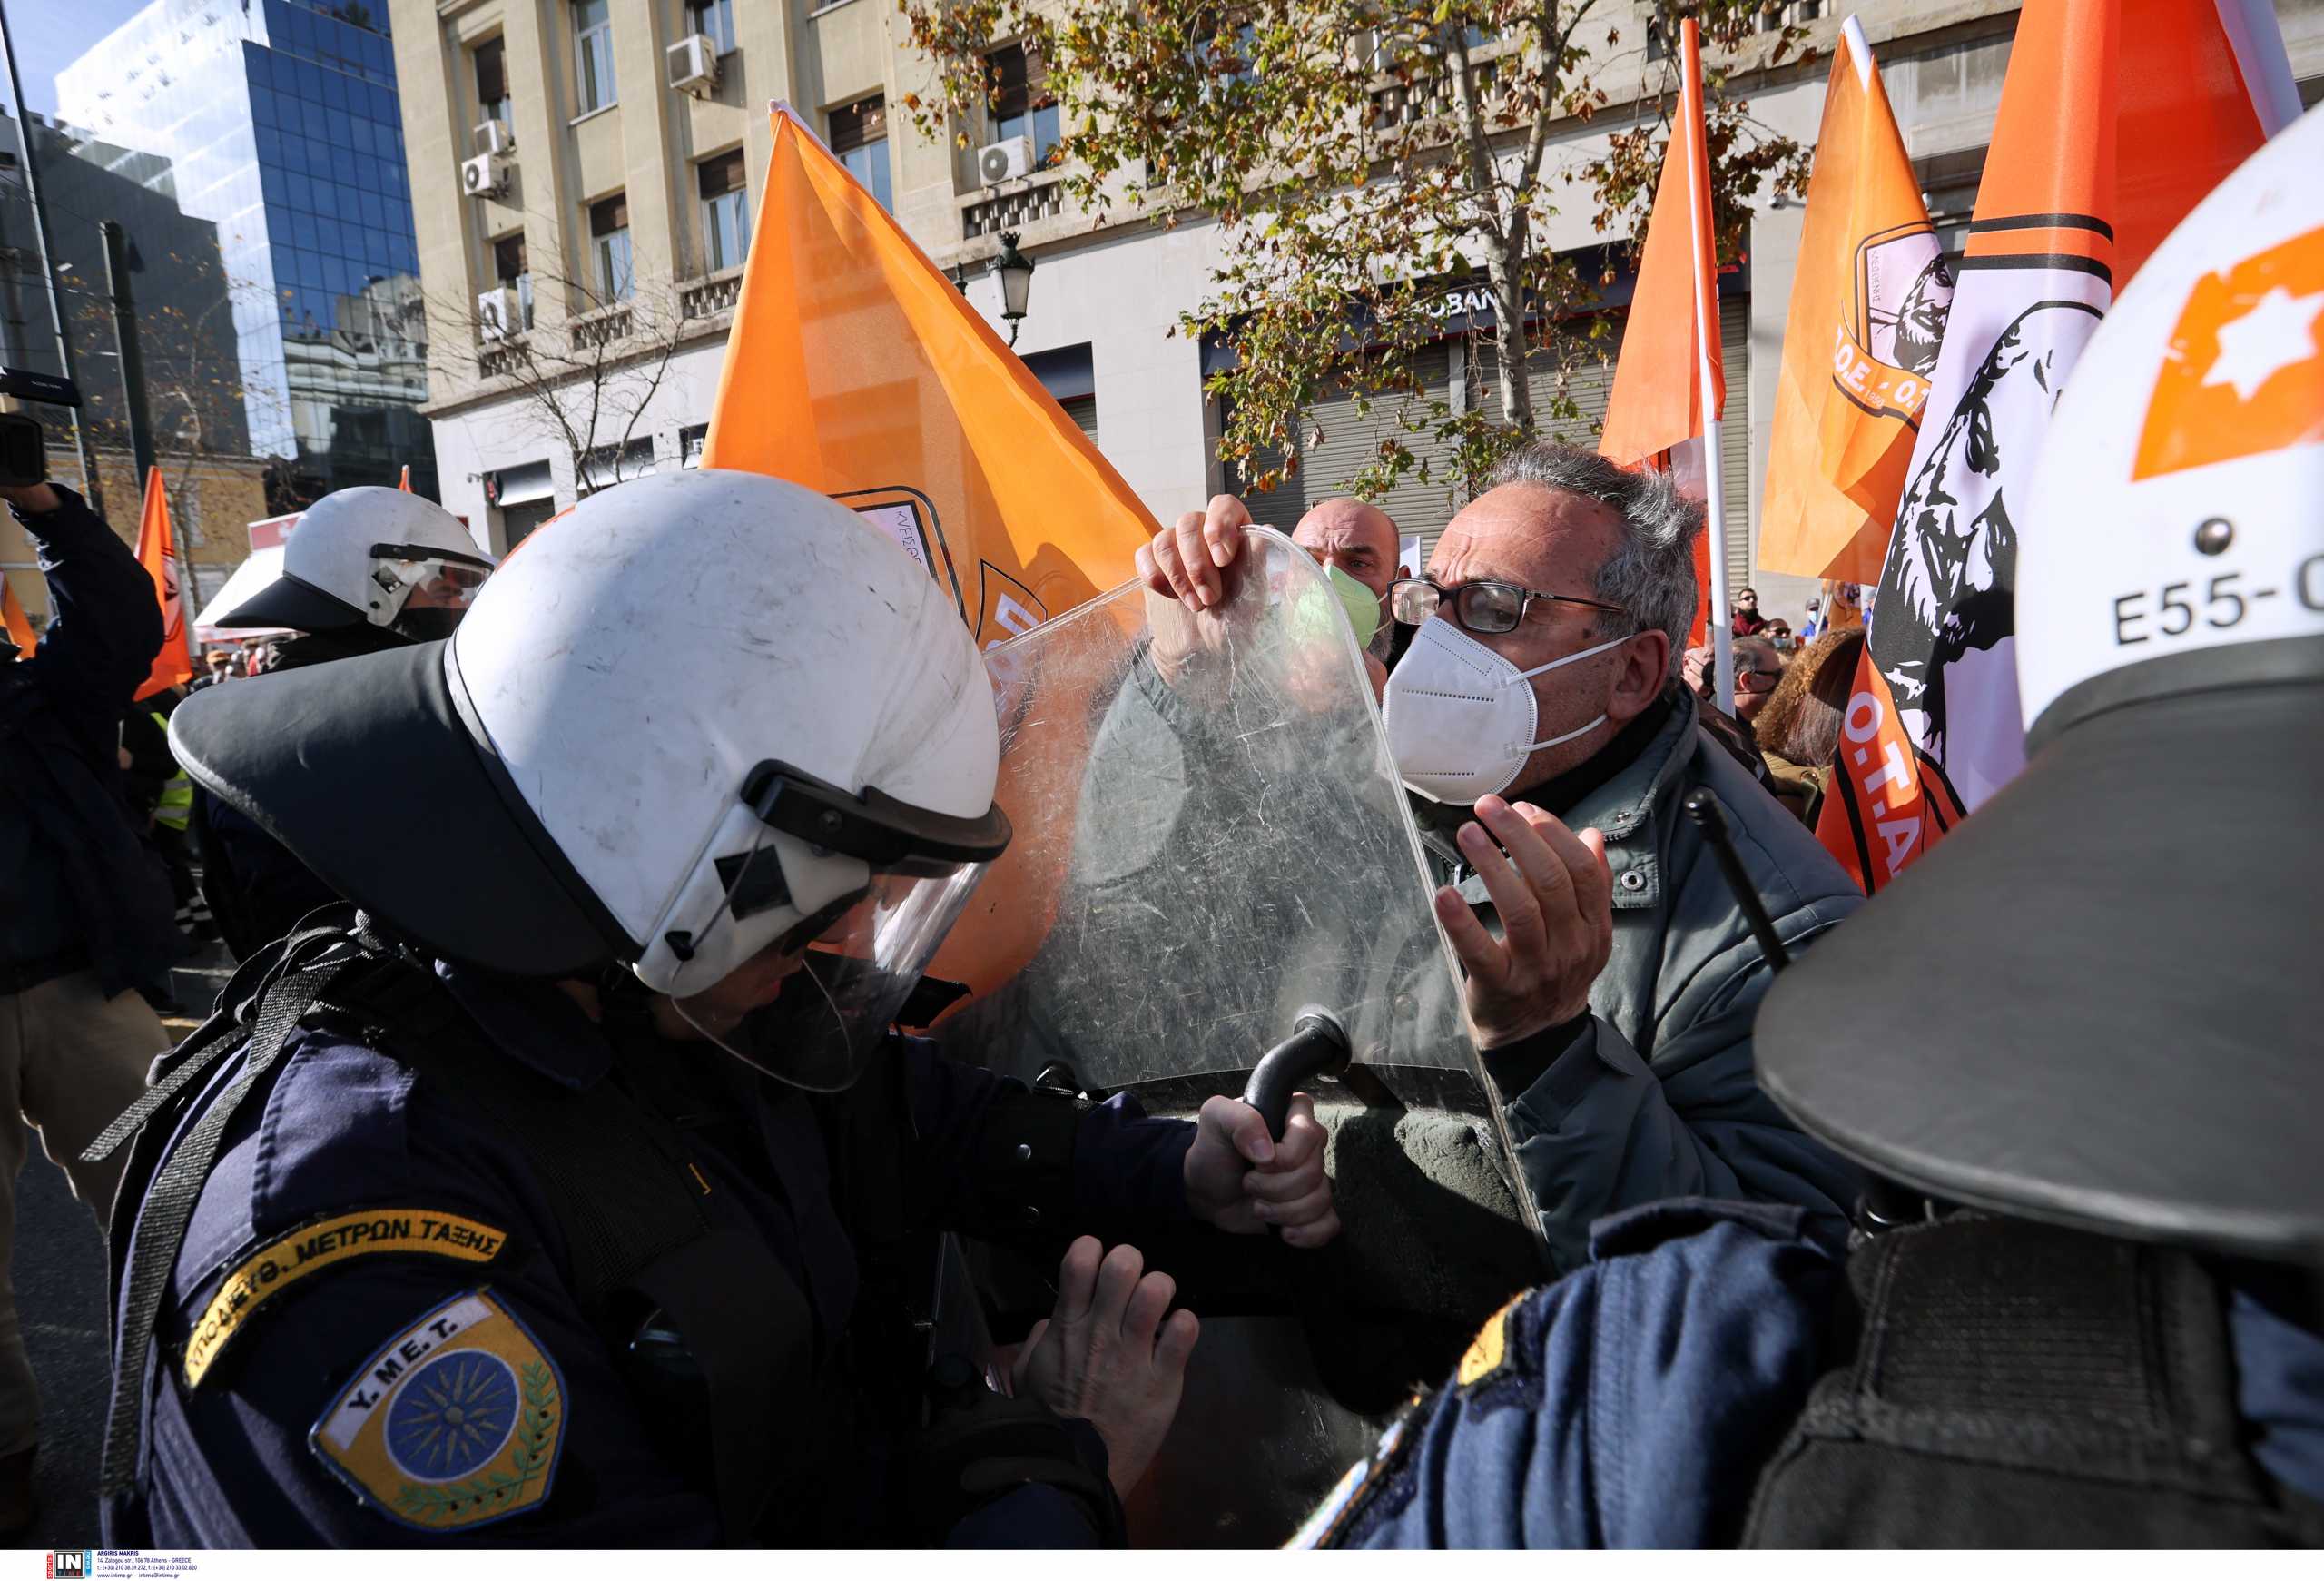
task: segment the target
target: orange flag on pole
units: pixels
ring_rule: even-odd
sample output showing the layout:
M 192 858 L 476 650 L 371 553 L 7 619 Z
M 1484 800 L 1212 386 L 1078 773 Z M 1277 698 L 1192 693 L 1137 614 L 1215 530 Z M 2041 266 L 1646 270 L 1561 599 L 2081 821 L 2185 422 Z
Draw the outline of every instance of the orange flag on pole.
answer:
M 769 473 L 831 494 L 898 544 L 947 591 L 980 647 L 990 648 L 1123 582 L 1157 525 L 1130 489 L 1026 367 L 881 205 L 783 106 L 774 106 L 773 158 L 703 456 L 703 465 Z M 996 865 L 931 969 L 982 993 L 1012 977 L 1047 936 L 1070 842 L 1019 839 Z M 1020 780 L 1003 786 L 1003 810 L 1029 821 L 1039 806 L 1069 805 L 1077 786 Z M 1078 756 L 1055 754 L 1064 774 Z
M 133 696 L 140 700 L 192 677 L 193 666 L 188 642 L 181 579 L 181 562 L 175 543 L 162 474 L 157 465 L 148 470 L 137 558 L 154 582 L 165 631 L 147 680 Z
M 1762 502 L 1757 564 L 1765 569 L 1869 585 L 1878 579 L 1954 291 L 1913 168 L 1861 27 L 1853 15 L 1844 25 L 1829 79 L 1789 307 Z
M 947 589 L 981 647 L 991 647 L 1123 581 L 1157 525 L 1128 486 L 963 296 L 888 213 L 789 112 L 775 107 L 772 168 L 750 253 L 702 464 L 770 473 L 832 494 L 896 540 Z
M 1690 17 L 1682 22 L 1680 98 L 1655 197 L 1600 438 L 1600 453 L 1625 466 L 1636 466 L 1693 441 L 1699 442 L 1708 521 L 1710 632 L 1718 707 L 1732 713 L 1733 681 L 1719 430 L 1725 391 L 1718 306 L 1711 195 L 1704 115 L 1699 24 Z
M 1682 24 L 1682 76 L 1680 98 L 1655 197 L 1600 437 L 1600 454 L 1630 467 L 1705 432 L 1705 423 L 1722 417 L 1725 390 L 1717 313 L 1708 159 L 1702 114 L 1699 25 L 1690 17 Z
M 2043 529 L 2021 515 L 2054 403 L 2122 282 L 2206 191 L 2299 111 L 2279 28 L 2263 0 L 2032 0 L 2021 13 L 1989 152 L 1932 385 L 1870 618 L 1870 647 L 1909 738 L 1938 763 L 1974 810 L 2024 765 L 2016 667 L 2015 567 L 2021 533 Z
M 25 609 L 5 576 L 0 576 L 0 621 L 22 657 L 30 657 L 36 652 L 37 639 Z
M 409 464 L 404 464 L 400 469 L 398 488 L 399 491 L 411 492 L 411 488 Z

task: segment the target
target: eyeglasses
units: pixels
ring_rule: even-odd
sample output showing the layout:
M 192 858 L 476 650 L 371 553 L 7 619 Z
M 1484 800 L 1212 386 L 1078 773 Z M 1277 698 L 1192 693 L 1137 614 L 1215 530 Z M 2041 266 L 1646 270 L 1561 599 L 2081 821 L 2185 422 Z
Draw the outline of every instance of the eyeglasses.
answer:
M 1736 689 L 1755 692 L 1772 691 L 1779 681 L 1780 672 L 1738 668 L 1735 673 Z
M 1448 588 L 1423 578 L 1399 579 L 1390 586 L 1390 608 L 1395 620 L 1416 627 L 1435 616 L 1449 598 L 1457 625 L 1475 635 L 1495 635 L 1513 631 L 1536 602 L 1569 605 L 1627 618 L 1630 612 L 1617 606 L 1593 600 L 1530 589 L 1511 583 L 1490 580 L 1472 581 Z

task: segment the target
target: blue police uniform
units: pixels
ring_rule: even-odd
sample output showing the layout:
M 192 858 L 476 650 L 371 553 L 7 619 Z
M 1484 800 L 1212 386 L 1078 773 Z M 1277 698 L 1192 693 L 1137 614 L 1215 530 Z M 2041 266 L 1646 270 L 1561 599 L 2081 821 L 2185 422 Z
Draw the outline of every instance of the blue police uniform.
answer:
M 382 1546 L 457 1538 L 525 1546 L 705 1546 L 721 1537 L 714 1501 L 656 1448 L 633 1387 L 575 1299 L 557 1217 L 530 1160 L 513 1138 L 326 1013 L 309 1017 L 231 1123 L 185 1233 L 144 1377 L 116 1381 L 143 1393 L 144 1454 L 133 1497 L 106 1507 L 106 1542 L 166 1547 Z M 709 1044 L 660 1044 L 655 1053 L 689 1066 L 704 1114 L 682 1117 L 713 1223 L 763 1239 L 807 1299 L 818 1366 L 840 1364 L 859 1287 L 858 1256 L 834 1202 L 834 1171 L 809 1096 L 760 1077 Z M 1074 1135 L 1070 1180 L 1077 1210 L 1095 1222 L 1137 1215 L 1186 1219 L 1182 1163 L 1194 1129 L 1117 1101 L 1088 1111 Z M 936 1222 L 973 1187 L 981 1134 L 996 1102 L 1023 1090 L 901 1036 L 891 1043 L 913 1131 L 908 1158 Z M 441 968 L 438 973 L 498 1052 L 571 1090 L 607 1080 L 617 1056 L 606 1034 L 555 986 Z M 1031 1487 L 979 1512 L 977 1533 L 1050 1546 L 1088 1540 L 1090 1529 L 1071 1501 Z M 171 1140 L 174 1147 L 237 1074 L 242 1055 L 222 1060 Z M 815 1434 L 814 1402 L 795 1402 L 804 1420 L 764 1424 L 773 1435 Z M 878 1488 L 864 1495 L 867 1516 L 881 1516 Z
M 1799 1209 L 1684 1199 L 1603 1220 L 1594 1231 L 1590 1265 L 1517 1299 L 1487 1324 L 1451 1381 L 1412 1408 L 1311 1517 L 1294 1545 L 1383 1548 L 1718 1546 L 1741 1541 L 1764 1477 L 1831 1361 L 1835 1310 L 1846 1295 L 1846 1259 L 1811 1233 Z M 2269 1478 L 2309 1499 L 2324 1499 L 2324 1340 L 2237 1290 L 2226 1307 L 2245 1450 Z

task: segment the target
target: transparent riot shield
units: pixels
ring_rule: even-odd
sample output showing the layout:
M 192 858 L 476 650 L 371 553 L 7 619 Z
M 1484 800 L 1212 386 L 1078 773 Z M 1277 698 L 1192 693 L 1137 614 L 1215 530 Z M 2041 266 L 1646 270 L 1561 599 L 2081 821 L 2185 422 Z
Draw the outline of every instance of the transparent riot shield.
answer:
M 1544 1274 L 1532 1212 L 1480 1058 L 1466 1034 L 1454 960 L 1434 918 L 1422 849 L 1381 727 L 1373 685 L 1334 590 L 1314 561 L 1280 534 L 1253 529 L 1221 607 L 1202 613 L 1126 586 L 990 652 L 1003 733 L 1000 801 L 1017 833 L 931 970 L 970 983 L 977 994 L 935 1028 L 950 1053 L 1036 1083 L 1094 1095 L 1133 1092 L 1149 1112 L 1191 1115 L 1211 1093 L 1239 1094 L 1253 1065 L 1312 1003 L 1332 1011 L 1347 1032 L 1354 1059 L 1341 1075 L 1305 1082 L 1328 1131 L 1343 1238 L 1322 1254 L 1208 1232 L 1140 1248 L 1173 1274 L 1205 1326 L 1173 1438 L 1131 1502 L 1133 1540 L 1176 1545 L 1279 1543 L 1418 1382 L 1443 1378 L 1479 1324 L 1509 1296 Z M 1020 1319 L 1045 1310 L 1047 1274 L 987 1258 L 979 1272 L 995 1309 Z

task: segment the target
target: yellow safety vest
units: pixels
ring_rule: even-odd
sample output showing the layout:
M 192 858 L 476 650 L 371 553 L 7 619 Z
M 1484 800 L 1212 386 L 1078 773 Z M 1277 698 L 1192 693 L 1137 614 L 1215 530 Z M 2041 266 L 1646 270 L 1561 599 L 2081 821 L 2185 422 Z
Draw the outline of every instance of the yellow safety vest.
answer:
M 165 781 L 156 805 L 154 815 L 156 822 L 182 832 L 188 829 L 192 802 L 192 786 L 189 776 L 180 767 L 172 777 Z M 167 716 L 158 711 L 151 711 L 151 716 L 166 736 L 168 726 Z

